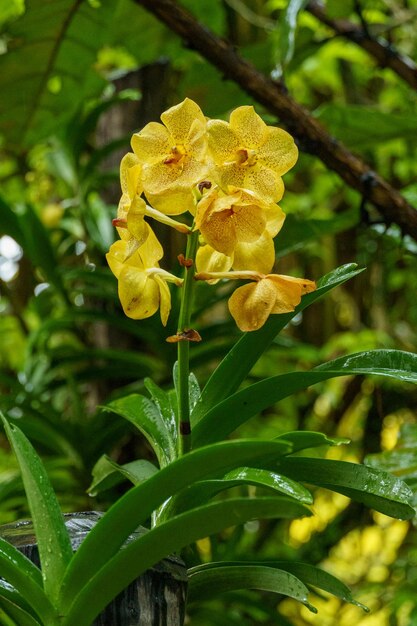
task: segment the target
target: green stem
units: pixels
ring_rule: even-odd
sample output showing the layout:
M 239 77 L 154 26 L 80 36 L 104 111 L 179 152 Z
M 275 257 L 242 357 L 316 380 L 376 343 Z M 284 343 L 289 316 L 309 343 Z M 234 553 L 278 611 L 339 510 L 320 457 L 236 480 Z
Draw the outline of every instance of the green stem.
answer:
M 191 433 L 190 418 L 189 395 L 189 340 L 183 340 L 178 342 L 178 402 L 179 424 L 179 457 L 191 449 Z M 178 326 L 178 335 L 190 329 L 190 322 L 191 318 L 195 268 L 195 258 L 198 245 L 198 232 L 193 232 L 188 237 L 186 252 L 185 256 L 187 261 L 192 261 L 191 267 L 184 267 L 184 282 L 182 288 L 182 296 Z

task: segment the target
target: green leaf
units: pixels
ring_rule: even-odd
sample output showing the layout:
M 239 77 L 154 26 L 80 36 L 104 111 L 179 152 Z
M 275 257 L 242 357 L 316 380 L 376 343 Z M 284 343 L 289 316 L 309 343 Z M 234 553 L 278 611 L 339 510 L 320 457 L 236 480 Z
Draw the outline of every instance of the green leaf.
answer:
M 316 485 L 342 494 L 388 516 L 401 519 L 411 519 L 415 514 L 415 510 L 409 503 L 412 493 L 406 483 L 390 474 L 363 465 L 340 461 L 325 459 L 297 457 L 286 457 L 271 465 L 275 470 L 298 481 Z
M 138 525 L 143 524 L 158 507 L 169 498 L 189 485 L 241 466 L 268 462 L 290 451 L 290 446 L 283 441 L 241 440 L 221 443 L 188 453 L 160 471 L 145 482 L 131 489 L 111 507 L 85 539 L 71 561 L 62 589 L 62 608 L 66 610 L 74 597 L 102 566 L 108 562 Z
M 2 609 L 6 612 L 8 616 L 14 620 L 13 623 L 17 626 L 42 626 L 42 624 L 29 613 L 16 604 L 10 599 L 3 596 L 2 593 L 3 590 L 0 590 L 0 605 Z
M 150 477 L 155 474 L 158 470 L 153 464 L 146 460 L 137 460 L 126 464 L 120 465 L 111 459 L 107 455 L 103 455 L 95 465 L 92 471 L 93 481 L 87 491 L 90 496 L 97 496 L 97 494 L 114 486 L 127 479 L 131 481 L 134 485 L 139 484 Z
M 346 438 L 330 438 L 322 433 L 310 431 L 291 431 L 277 437 L 277 440 L 282 439 L 291 443 L 292 445 L 292 454 L 309 448 L 313 448 L 323 446 L 328 446 L 341 445 L 350 443 L 350 440 Z
M 33 609 L 42 620 L 53 619 L 55 615 L 55 611 L 51 604 L 42 587 L 42 576 L 40 570 L 16 548 L 0 537 L 0 574 L 7 582 L 13 586 L 20 595 Z M 12 600 L 9 593 L 3 594 L 3 584 L 0 588 L 0 595 Z
M 64 519 L 44 466 L 28 440 L 16 426 L 8 423 L 0 412 L 7 436 L 12 446 L 20 466 L 24 486 L 35 529 L 40 558 L 45 592 L 53 603 L 59 594 L 65 570 L 72 556 L 72 549 L 68 533 L 64 523 Z
M 165 422 L 157 406 L 150 399 L 138 394 L 133 394 L 116 400 L 103 407 L 123 417 L 132 423 L 147 439 L 154 450 L 161 468 L 167 465 L 176 458 L 176 448 L 171 433 L 171 428 L 168 427 L 169 419 Z
M 225 479 L 230 480 L 242 481 L 243 483 L 273 489 L 306 504 L 313 504 L 313 499 L 311 493 L 301 485 L 285 476 L 263 469 L 246 467 L 242 467 L 231 471 L 226 474 Z
M 31 612 L 30 606 L 25 600 L 21 594 L 10 584 L 6 581 L 0 577 L 0 594 L 1 598 L 6 599 L 15 605 L 18 606 L 27 612 Z M 40 585 L 42 585 L 42 579 L 40 574 L 40 570 L 38 570 L 38 576 Z
M 308 372 L 294 372 L 276 376 L 260 381 L 237 392 L 213 407 L 195 426 L 192 435 L 194 448 L 223 439 L 250 418 L 266 408 L 300 390 L 327 379 L 346 375 L 359 374 L 373 374 L 388 377 L 407 382 L 417 383 L 417 355 L 412 353 L 393 350 L 373 350 L 345 356 L 321 365 Z
M 315 115 L 337 138 L 348 146 L 358 150 L 380 145 L 382 143 L 392 139 L 407 138 L 417 133 L 417 120 L 415 114 L 397 113 L 386 113 L 376 107 L 360 105 L 352 105 L 329 103 L 316 110 Z
M 313 504 L 313 498 L 307 489 L 295 481 L 271 471 L 255 468 L 242 467 L 228 472 L 224 478 L 201 481 L 188 487 L 166 502 L 158 515 L 158 520 L 165 520 L 183 512 L 201 505 L 225 490 L 246 485 L 252 485 L 267 488 L 293 498 L 305 504 Z
M 10 146 L 20 150 L 59 130 L 91 93 L 95 93 L 102 88 L 103 80 L 94 68 L 97 51 L 101 46 L 114 10 L 114 3 L 106 1 L 96 3 L 79 0 L 62 0 L 58 3 L 44 0 L 27 0 L 25 13 L 8 27 L 8 52 L 0 56 L 0 89 L 2 96 L 4 113 L 0 114 L 0 132 L 4 134 Z
M 145 387 L 150 394 L 159 411 L 161 419 L 166 425 L 171 435 L 172 440 L 176 451 L 177 447 L 177 441 L 178 437 L 177 426 L 176 403 L 176 396 L 171 395 L 162 389 L 150 378 L 145 378 L 144 383 Z M 175 402 L 172 401 L 175 397 Z
M 34 209 L 30 206 L 25 206 L 23 211 L 19 212 L 19 220 L 24 239 L 23 247 L 32 264 L 42 270 L 43 278 L 52 284 L 63 297 L 66 302 L 69 302 L 62 283 L 61 277 L 58 271 L 58 264 L 55 252 L 49 237 L 49 233 L 39 218 Z
M 357 606 L 368 612 L 368 608 L 353 598 L 351 591 L 347 585 L 331 574 L 319 568 L 307 563 L 276 561 L 278 562 L 268 563 L 268 565 L 281 568 L 293 574 L 306 584 L 316 587 L 333 595 L 349 603 Z
M 295 36 L 299 12 L 306 6 L 308 0 L 289 0 L 285 9 L 280 17 L 279 24 L 275 36 L 278 43 L 276 54 L 277 58 L 276 60 L 277 66 L 275 70 L 278 78 L 282 76 L 286 67 L 293 57 L 295 45 Z
M 359 219 L 358 209 L 354 208 L 335 215 L 328 219 L 306 219 L 295 214 L 291 214 L 287 215 L 279 237 L 275 239 L 276 255 L 279 259 L 293 252 L 299 250 L 305 247 L 307 242 L 312 241 L 316 242 L 326 236 L 333 235 L 346 230 L 357 224 Z
M 213 568 L 236 566 L 244 566 L 250 568 L 253 566 L 262 566 L 290 572 L 306 585 L 310 585 L 332 594 L 346 602 L 356 605 L 368 612 L 368 608 L 353 599 L 350 589 L 342 582 L 334 576 L 323 570 L 307 563 L 283 561 L 277 561 L 252 561 L 248 562 L 234 561 L 229 561 L 213 562 L 197 566 L 188 570 L 188 574 L 190 578 L 190 587 L 191 597 L 187 598 L 192 600 L 194 594 L 198 601 L 198 595 L 193 593 L 192 577 L 197 574 L 207 571 Z
M 193 410 L 197 403 L 201 395 L 200 387 L 197 379 L 193 372 L 190 372 L 189 377 L 189 402 L 190 410 Z M 179 382 L 178 378 L 179 374 L 178 365 L 178 361 L 175 361 L 173 369 L 173 378 L 175 390 L 178 398 Z
M 232 394 L 244 380 L 256 362 L 269 346 L 278 333 L 288 324 L 293 317 L 332 289 L 342 284 L 362 272 L 355 264 L 349 264 L 340 267 L 325 276 L 318 282 L 317 290 L 304 296 L 299 306 L 291 313 L 270 316 L 264 326 L 257 331 L 244 334 L 240 340 L 235 344 L 213 373 L 202 391 L 201 397 L 191 415 L 191 421 L 194 426 L 201 418 L 206 413 L 215 405 Z
M 4 199 L 0 196 L 0 234 L 7 234 L 23 247 L 25 243 L 23 234 L 18 216 Z
M 121 550 L 93 576 L 87 584 L 79 587 L 79 592 L 73 599 L 70 609 L 61 626 L 69 626 L 73 624 L 80 626 L 88 626 L 94 618 L 107 604 L 114 597 L 139 575 L 166 556 L 202 538 L 218 532 L 225 528 L 246 522 L 251 519 L 283 517 L 289 519 L 311 513 L 304 506 L 289 499 L 277 497 L 273 498 L 237 498 L 222 502 L 211 503 L 178 516 L 156 527 L 126 546 Z
M 188 603 L 204 601 L 225 592 L 243 589 L 254 589 L 276 593 L 291 597 L 302 603 L 314 613 L 318 612 L 308 601 L 308 590 L 301 580 L 287 571 L 278 569 L 264 565 L 247 564 L 231 565 L 221 563 L 215 566 L 194 568 L 188 571 L 189 579 L 189 586 L 187 598 Z

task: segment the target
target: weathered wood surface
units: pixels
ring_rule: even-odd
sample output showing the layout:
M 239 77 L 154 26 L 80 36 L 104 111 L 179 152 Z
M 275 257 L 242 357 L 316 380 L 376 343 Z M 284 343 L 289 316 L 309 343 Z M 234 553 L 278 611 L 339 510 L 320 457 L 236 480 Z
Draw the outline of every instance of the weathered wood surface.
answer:
M 112 601 L 94 622 L 92 626 L 182 626 L 184 620 L 187 583 L 186 569 L 182 561 L 175 556 L 171 556 L 157 564 L 146 572 L 130 585 Z M 20 550 L 33 562 L 39 567 L 39 557 L 32 521 L 24 521 L 6 525 L 0 527 L 0 535 Z M 69 531 L 73 550 L 77 549 L 85 537 L 103 514 L 94 512 L 69 514 L 65 515 L 67 527 Z M 128 539 L 131 541 L 147 530 L 140 529 Z

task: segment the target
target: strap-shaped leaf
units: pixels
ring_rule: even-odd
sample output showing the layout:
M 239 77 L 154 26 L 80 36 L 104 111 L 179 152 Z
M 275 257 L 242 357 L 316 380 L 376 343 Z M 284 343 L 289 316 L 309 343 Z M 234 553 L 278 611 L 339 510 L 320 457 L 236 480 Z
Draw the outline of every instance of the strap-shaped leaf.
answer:
M 28 612 L 23 609 L 18 605 L 16 604 L 10 599 L 0 595 L 0 606 L 5 612 L 7 616 L 11 618 L 16 626 L 42 626 L 42 622 L 40 622 Z
M 87 491 L 91 496 L 95 496 L 105 490 L 109 489 L 114 486 L 125 480 L 129 480 L 136 485 L 146 480 L 151 476 L 155 474 L 158 470 L 153 464 L 146 460 L 137 460 L 126 464 L 120 465 L 104 454 L 95 465 L 92 471 L 93 481 Z
M 223 561 L 219 562 L 213 562 L 199 565 L 188 570 L 190 582 L 188 601 L 192 601 L 194 594 L 198 600 L 197 594 L 193 592 L 193 587 L 192 578 L 197 574 L 208 571 L 213 568 L 236 566 L 245 566 L 249 568 L 253 566 L 266 566 L 270 568 L 275 568 L 289 572 L 295 576 L 306 585 L 312 586 L 332 594 L 346 602 L 353 604 L 368 612 L 368 608 L 354 599 L 348 586 L 334 576 L 323 570 L 310 564 L 300 562 L 280 561 L 252 561 L 248 562 L 234 561 Z
M 402 519 L 411 519 L 415 514 L 415 510 L 410 504 L 412 492 L 405 482 L 385 472 L 362 465 L 348 462 L 325 459 L 298 457 L 286 457 L 273 464 L 275 469 L 295 480 L 323 487 L 347 496 L 391 517 Z
M 62 579 L 66 568 L 72 556 L 72 550 L 69 537 L 59 505 L 45 469 L 37 454 L 28 440 L 16 426 L 8 423 L 0 412 L 4 424 L 6 433 L 16 455 L 21 470 L 23 482 L 34 525 L 38 546 L 45 592 L 54 604 L 60 591 Z
M 221 564 L 207 568 L 202 567 L 195 571 L 192 569 L 188 571 L 189 579 L 189 585 L 187 599 L 189 603 L 210 599 L 224 592 L 246 589 L 254 589 L 272 592 L 291 597 L 302 603 L 313 613 L 318 612 L 308 601 L 309 590 L 297 577 L 287 571 L 263 565 L 242 564 L 236 565 Z
M 360 374 L 373 374 L 392 378 L 417 384 L 417 355 L 412 353 L 394 350 L 374 350 L 349 355 L 319 366 L 308 372 L 293 372 L 268 378 L 247 387 L 237 392 L 213 407 L 196 425 L 193 432 L 193 446 L 206 445 L 215 441 L 221 440 L 250 418 L 271 405 L 309 386 L 328 379 L 345 375 Z
M 221 502 L 211 503 L 178 516 L 156 527 L 121 550 L 107 563 L 81 588 L 61 626 L 89 626 L 96 615 L 121 591 L 133 580 L 147 569 L 172 552 L 180 550 L 191 543 L 228 527 L 244 523 L 250 519 L 271 518 L 292 518 L 312 514 L 306 507 L 287 498 L 236 498 Z
M 324 446 L 336 446 L 350 443 L 350 440 L 346 438 L 330 438 L 323 433 L 311 431 L 291 431 L 276 438 L 291 442 L 292 446 L 292 454 L 306 449 Z
M 291 497 L 305 504 L 313 504 L 312 494 L 302 485 L 287 477 L 271 471 L 257 468 L 241 467 L 227 473 L 223 479 L 215 479 L 198 482 L 185 489 L 164 504 L 158 518 L 164 520 L 201 505 L 222 492 L 232 488 L 247 485 L 263 487 Z
M 353 598 L 351 591 L 347 585 L 334 576 L 324 570 L 307 563 L 295 562 L 289 562 L 277 561 L 272 563 L 268 563 L 268 565 L 284 569 L 296 576 L 306 584 L 318 588 L 331 594 L 343 600 L 344 601 L 362 608 L 366 612 L 370 612 L 367 607 Z
M 139 394 L 134 394 L 115 400 L 105 407 L 131 422 L 147 439 L 154 450 L 161 468 L 167 465 L 176 458 L 176 450 L 175 443 L 172 437 L 169 425 L 169 421 L 165 422 L 157 406 L 149 399 Z
M 62 586 L 62 608 L 64 613 L 74 598 L 102 566 L 107 563 L 137 526 L 144 523 L 155 509 L 176 493 L 197 481 L 221 474 L 243 465 L 267 463 L 290 451 L 291 446 L 281 441 L 237 440 L 217 444 L 189 453 L 163 469 L 143 483 L 131 489 L 113 505 L 87 536 L 73 558 Z
M 13 586 L 17 592 L 33 609 L 42 620 L 53 619 L 55 614 L 54 610 L 45 593 L 42 586 L 42 576 L 40 570 L 16 548 L 2 538 L 0 538 L 0 576 Z M 0 596 L 15 604 L 7 590 L 3 594 L 3 587 L 0 587 Z
M 200 399 L 191 415 L 192 424 L 196 424 L 201 418 L 206 413 L 214 406 L 234 392 L 244 380 L 254 365 L 279 332 L 289 323 L 292 318 L 326 293 L 364 271 L 355 264 L 348 264 L 338 268 L 325 276 L 318 282 L 317 290 L 303 297 L 299 306 L 291 313 L 270 316 L 264 326 L 256 332 L 245 333 L 224 358 L 211 376 L 204 388 Z
M 176 405 L 172 401 L 172 393 L 171 395 L 162 389 L 150 378 L 146 378 L 144 381 L 144 385 L 151 396 L 160 413 L 161 418 L 166 424 L 168 429 L 171 434 L 171 438 L 175 445 L 175 449 L 177 449 L 177 441 L 178 437 L 177 426 Z

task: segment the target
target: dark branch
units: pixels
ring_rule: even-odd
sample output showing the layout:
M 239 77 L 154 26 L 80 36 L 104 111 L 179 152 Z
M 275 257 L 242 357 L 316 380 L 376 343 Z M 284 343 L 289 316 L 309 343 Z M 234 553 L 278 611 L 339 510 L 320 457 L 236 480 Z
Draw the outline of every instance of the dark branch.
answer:
M 388 41 L 380 37 L 376 38 L 371 35 L 364 22 L 360 26 L 346 19 L 333 19 L 327 16 L 324 10 L 322 3 L 316 0 L 310 0 L 306 8 L 313 15 L 321 22 L 333 29 L 337 34 L 350 40 L 360 46 L 370 54 L 382 68 L 388 67 L 412 87 L 417 90 L 417 66 L 410 58 L 400 54 Z
M 277 116 L 297 140 L 302 150 L 315 155 L 323 161 L 329 169 L 334 170 L 350 186 L 360 192 L 362 196 L 377 208 L 387 223 L 396 223 L 401 227 L 402 231 L 417 240 L 417 211 L 390 184 L 374 173 L 368 165 L 350 152 L 345 147 L 326 132 L 316 119 L 290 96 L 282 83 L 271 80 L 242 58 L 229 43 L 214 34 L 172 0 L 136 0 L 136 3 L 146 8 L 184 40 L 187 45 L 197 51 L 206 59 L 223 73 L 225 77 L 235 82 L 245 91 L 272 113 Z M 373 185 L 366 183 L 372 175 Z

